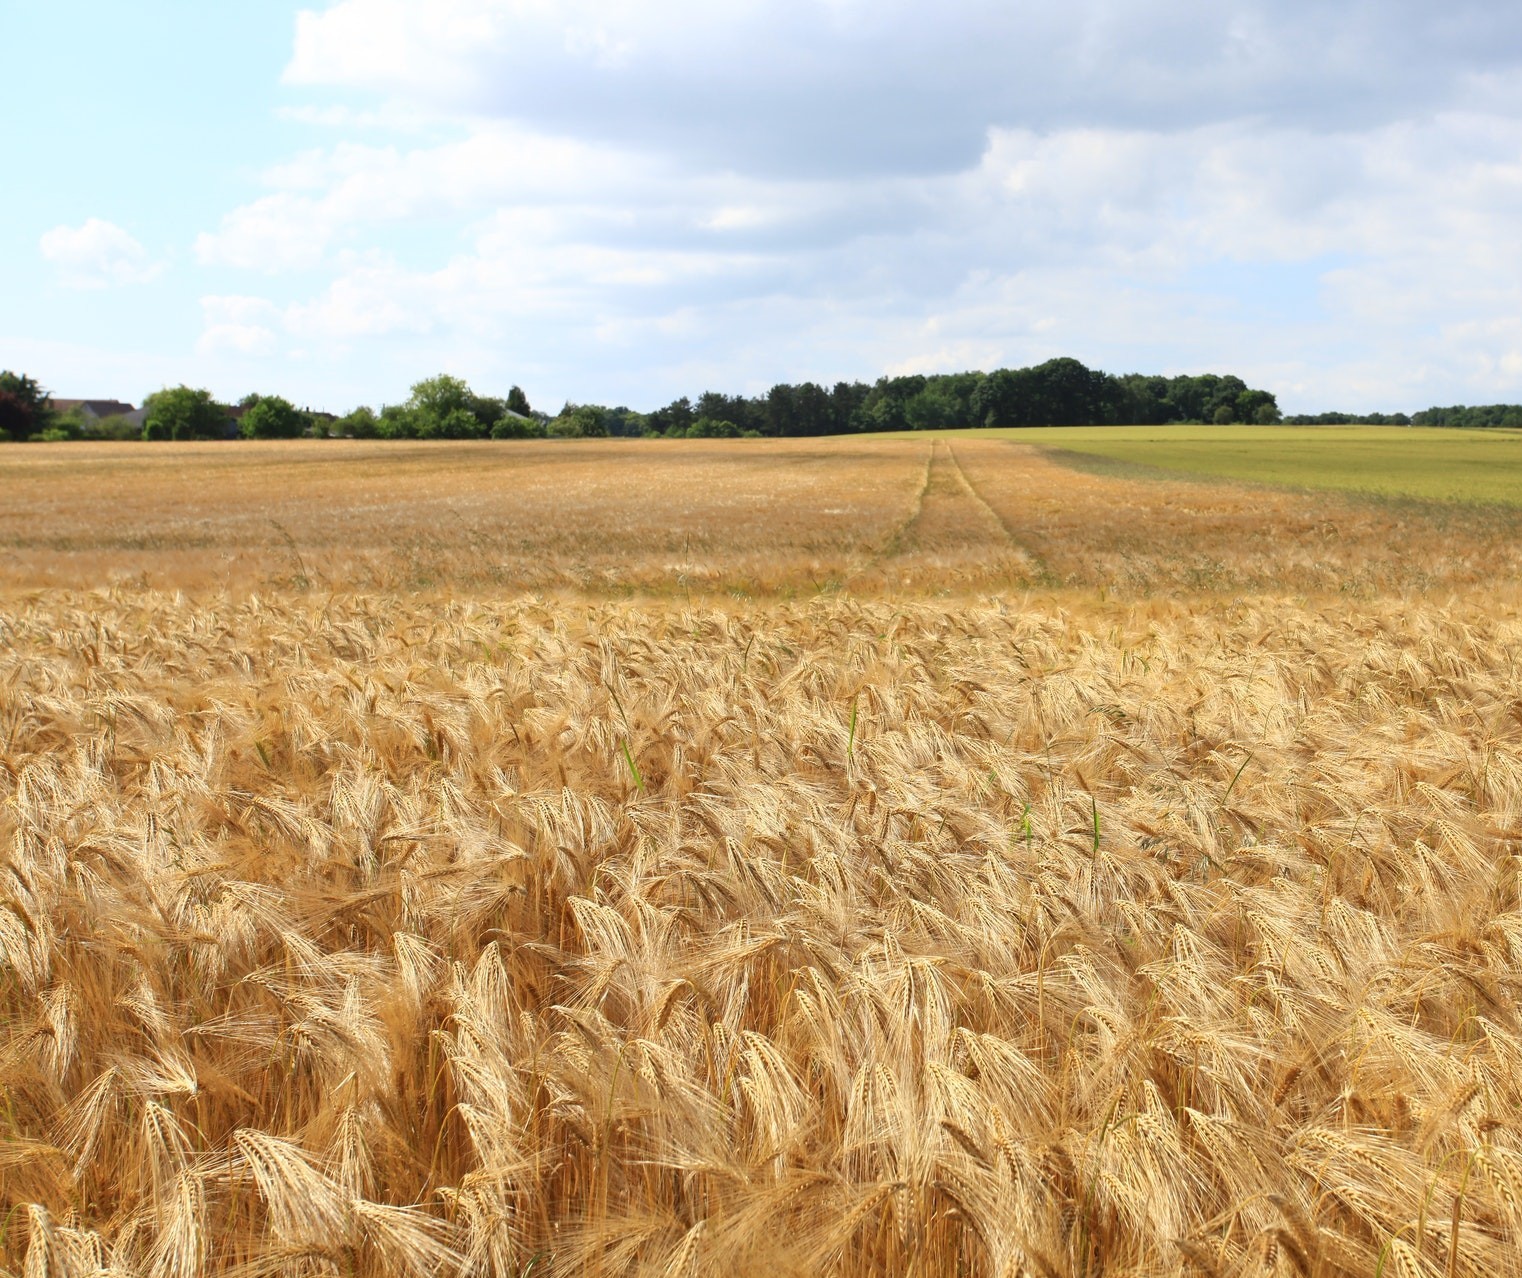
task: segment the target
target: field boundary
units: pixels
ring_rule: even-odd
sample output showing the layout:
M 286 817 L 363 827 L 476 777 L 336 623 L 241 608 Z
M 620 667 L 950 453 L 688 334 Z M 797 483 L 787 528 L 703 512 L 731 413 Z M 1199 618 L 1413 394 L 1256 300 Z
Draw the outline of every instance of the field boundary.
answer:
M 1054 464 L 1073 471 L 1116 480 L 1157 483 L 1187 483 L 1208 488 L 1231 487 L 1251 491 L 1333 499 L 1401 512 L 1444 526 L 1456 515 L 1467 515 L 1516 524 L 1522 535 L 1522 503 L 1478 499 L 1425 497 L 1412 494 L 1336 486 L 1321 486 L 1260 480 L 1164 466 L 1051 445 L 1044 445 L 1009 439 L 997 441 L 1007 445 L 1032 448 Z

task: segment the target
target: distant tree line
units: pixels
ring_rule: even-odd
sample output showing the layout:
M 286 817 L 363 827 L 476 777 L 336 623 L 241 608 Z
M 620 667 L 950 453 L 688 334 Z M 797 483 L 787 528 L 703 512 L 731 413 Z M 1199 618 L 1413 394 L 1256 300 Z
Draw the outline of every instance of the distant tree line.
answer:
M 694 401 L 684 397 L 643 417 L 639 430 L 614 432 L 686 436 L 718 434 L 797 436 L 952 428 L 1132 424 L 1179 422 L 1267 423 L 1281 420 L 1274 394 L 1247 386 L 1239 377 L 1210 374 L 1169 378 L 1136 374 L 1117 376 L 1090 369 L 1074 358 L 1058 358 L 1033 367 L 947 374 L 882 377 L 872 384 L 841 381 L 828 389 L 815 383 L 779 384 L 755 398 L 706 392 Z
M 1434 407 L 1412 415 L 1412 424 L 1420 426 L 1475 428 L 1522 428 L 1522 405 L 1510 404 L 1495 404 L 1482 406 L 1471 406 Z
M 1361 425 L 1381 425 L 1408 426 L 1412 424 L 1412 418 L 1404 413 L 1384 414 L 1380 413 L 1356 414 L 1334 411 L 1317 414 L 1298 414 L 1284 417 L 1284 424 L 1302 426 Z
M 1381 413 L 1356 414 L 1341 412 L 1293 415 L 1284 418 L 1284 423 L 1292 425 L 1373 425 L 1439 427 L 1476 429 L 1497 428 L 1522 429 L 1522 404 L 1493 404 L 1478 406 L 1433 407 L 1410 415 L 1402 413 L 1385 414 Z
M 218 403 L 209 391 L 182 385 L 157 391 L 133 417 L 83 418 L 78 411 L 59 413 L 35 379 L 8 371 L 0 374 L 0 440 L 128 439 L 163 440 L 324 437 L 391 439 L 480 439 L 622 437 L 708 438 L 793 437 L 948 428 L 1190 423 L 1327 425 L 1352 424 L 1522 428 L 1522 405 L 1434 408 L 1413 415 L 1328 413 L 1282 417 L 1275 396 L 1232 375 L 1159 376 L 1107 374 L 1068 357 L 1030 367 L 947 374 L 883 377 L 874 382 L 780 383 L 758 396 L 706 391 L 694 399 L 685 396 L 651 412 L 568 401 L 555 416 L 535 410 L 517 385 L 501 398 L 477 393 L 461 378 L 443 374 L 414 383 L 407 401 L 375 409 L 364 405 L 341 417 L 300 408 L 279 395 L 250 394 L 234 405 Z

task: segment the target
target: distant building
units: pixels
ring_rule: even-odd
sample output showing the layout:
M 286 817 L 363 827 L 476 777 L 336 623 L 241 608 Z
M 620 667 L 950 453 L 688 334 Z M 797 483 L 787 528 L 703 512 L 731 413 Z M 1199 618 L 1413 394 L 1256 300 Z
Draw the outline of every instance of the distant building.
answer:
M 76 412 L 87 424 L 113 417 L 122 417 L 138 426 L 142 425 L 146 416 L 146 410 L 121 401 L 110 399 L 74 399 L 53 397 L 49 401 L 49 408 L 61 414 Z

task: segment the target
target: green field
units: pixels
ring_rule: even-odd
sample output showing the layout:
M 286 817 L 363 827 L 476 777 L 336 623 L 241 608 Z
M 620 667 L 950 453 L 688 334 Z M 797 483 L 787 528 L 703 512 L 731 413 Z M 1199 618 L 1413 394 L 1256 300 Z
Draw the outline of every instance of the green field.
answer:
M 1141 427 L 1070 427 L 976 431 L 964 433 L 1006 438 L 1043 447 L 1063 449 L 1168 472 L 1219 477 L 1277 485 L 1338 489 L 1431 500 L 1522 505 L 1522 432 L 1387 427 L 1181 426 Z

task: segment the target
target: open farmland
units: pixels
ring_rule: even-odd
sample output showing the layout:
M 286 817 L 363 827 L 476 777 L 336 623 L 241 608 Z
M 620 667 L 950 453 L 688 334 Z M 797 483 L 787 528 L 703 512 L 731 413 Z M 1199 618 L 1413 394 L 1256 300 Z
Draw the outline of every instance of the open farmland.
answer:
M 858 596 L 1087 587 L 1142 597 L 1167 590 L 1273 590 L 1341 594 L 1490 586 L 1514 579 L 1522 565 L 1522 509 L 1371 502 L 1333 493 L 1281 491 L 1132 474 L 1083 473 L 1023 441 L 1031 435 L 1064 448 L 1102 446 L 1103 430 L 1023 432 L 1021 440 L 936 436 L 738 441 L 613 441 L 401 444 L 316 441 L 256 444 L 38 446 L 0 451 L 0 587 L 141 585 L 160 589 L 481 590 L 672 596 L 809 596 L 844 589 Z M 1473 432 L 1432 432 L 1464 454 Z M 1522 445 L 1516 469 L 1490 466 L 1509 485 L 1522 470 Z
M 775 442 L 14 448 L 0 462 L 0 1268 L 26 1274 L 987 1275 L 1522 1275 L 1522 718 L 1517 523 L 1510 513 L 1074 470 L 1018 441 L 959 438 Z
M 1522 504 L 1522 432 L 1507 429 L 1459 430 L 1417 427 L 1325 426 L 1167 426 L 1147 427 L 1081 427 L 1013 430 L 979 433 L 1183 474 L 1444 502 Z

